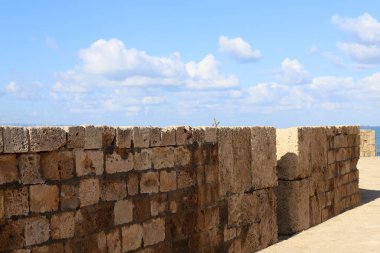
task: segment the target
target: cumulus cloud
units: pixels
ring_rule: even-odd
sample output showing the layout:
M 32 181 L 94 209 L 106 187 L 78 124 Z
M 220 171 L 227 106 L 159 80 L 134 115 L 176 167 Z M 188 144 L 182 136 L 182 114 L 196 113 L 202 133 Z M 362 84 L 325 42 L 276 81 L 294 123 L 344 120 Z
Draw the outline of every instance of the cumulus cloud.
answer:
M 332 18 L 332 23 L 342 30 L 350 32 L 354 34 L 360 41 L 368 43 L 373 43 L 380 44 L 380 22 L 378 22 L 376 18 L 372 17 L 369 13 L 365 13 L 360 16 L 356 18 L 352 18 L 342 17 L 338 15 L 334 15 Z
M 380 62 L 380 47 L 373 45 L 367 45 L 355 43 L 345 43 L 339 42 L 338 44 L 337 42 L 337 47 L 343 51 L 348 55 L 354 60 L 358 62 L 365 63 L 376 63 Z
M 10 81 L 5 87 L 6 92 L 11 95 L 21 99 L 26 99 L 30 100 L 39 99 L 43 97 L 43 87 L 42 83 L 39 82 L 25 83 L 20 84 L 15 81 Z
M 281 70 L 279 74 L 279 79 L 282 83 L 289 84 L 302 84 L 308 81 L 309 76 L 309 72 L 305 71 L 303 65 L 296 59 L 292 59 L 286 58 L 282 61 L 281 66 Z
M 239 37 L 231 39 L 225 36 L 220 36 L 219 39 L 219 50 L 224 53 L 226 53 L 233 57 L 234 59 L 239 61 L 242 62 L 251 62 L 260 59 L 262 55 L 261 54 L 260 50 L 256 49 L 252 49 L 251 45 L 250 44 Z

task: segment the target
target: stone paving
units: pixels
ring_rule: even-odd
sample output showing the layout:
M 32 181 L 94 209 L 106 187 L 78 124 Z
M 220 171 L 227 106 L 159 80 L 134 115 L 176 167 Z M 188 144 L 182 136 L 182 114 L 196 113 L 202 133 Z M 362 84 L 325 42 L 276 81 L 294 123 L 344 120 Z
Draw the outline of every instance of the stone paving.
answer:
M 289 238 L 259 252 L 262 253 L 307 253 L 312 252 L 357 253 L 380 252 L 380 157 L 365 157 L 360 159 L 358 165 L 360 181 L 361 206 L 348 211 L 325 222 Z

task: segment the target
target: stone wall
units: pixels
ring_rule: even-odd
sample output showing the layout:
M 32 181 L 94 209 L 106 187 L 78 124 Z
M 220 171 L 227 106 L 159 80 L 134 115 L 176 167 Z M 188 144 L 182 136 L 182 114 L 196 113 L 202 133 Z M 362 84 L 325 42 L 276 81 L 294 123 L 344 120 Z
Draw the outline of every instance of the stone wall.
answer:
M 376 156 L 376 145 L 375 130 L 367 130 L 361 129 L 360 132 L 360 156 L 363 157 L 367 157 Z
M 251 253 L 277 242 L 277 228 L 275 188 L 277 184 L 276 168 L 276 130 L 269 127 L 211 128 L 170 127 L 164 128 L 75 126 L 63 128 L 57 127 L 0 127 L 0 252 L 28 253 L 53 252 L 57 253 L 102 252 L 114 253 L 127 252 L 152 253 L 157 252 L 208 252 Z
M 277 213 L 279 234 L 289 235 L 306 229 L 356 206 L 360 203 L 360 198 L 358 186 L 358 171 L 356 166 L 360 155 L 360 136 L 358 127 L 297 127 L 286 129 L 277 129 L 277 169 L 279 184 L 277 191 L 278 203 Z

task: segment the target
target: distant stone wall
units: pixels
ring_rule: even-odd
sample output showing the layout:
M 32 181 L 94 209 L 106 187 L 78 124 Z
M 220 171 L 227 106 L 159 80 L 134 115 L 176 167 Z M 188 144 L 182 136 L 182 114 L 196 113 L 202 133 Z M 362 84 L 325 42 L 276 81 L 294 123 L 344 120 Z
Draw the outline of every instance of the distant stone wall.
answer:
M 276 167 L 276 131 L 272 127 L 208 128 L 172 127 L 167 128 L 74 126 L 65 128 L 55 127 L 0 127 L 0 252 L 27 253 L 52 252 L 56 253 L 103 252 L 113 253 L 130 252 L 146 253 L 161 252 L 208 252 L 251 253 L 277 242 L 277 228 L 275 188 L 277 184 Z
M 375 130 L 367 130 L 361 129 L 360 132 L 360 156 L 363 157 L 367 157 L 376 156 L 376 145 Z
M 277 169 L 279 186 L 277 190 L 278 202 L 277 214 L 279 234 L 293 234 L 325 221 L 330 218 L 358 205 L 360 201 L 358 185 L 358 171 L 356 166 L 360 155 L 360 139 L 358 127 L 346 127 L 298 127 L 286 129 L 277 129 Z

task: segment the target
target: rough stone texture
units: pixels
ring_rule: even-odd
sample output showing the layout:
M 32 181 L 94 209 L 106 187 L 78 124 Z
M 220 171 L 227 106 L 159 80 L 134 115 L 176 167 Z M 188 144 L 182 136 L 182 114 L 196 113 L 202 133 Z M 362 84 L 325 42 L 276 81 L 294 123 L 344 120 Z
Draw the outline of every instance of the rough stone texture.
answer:
M 135 148 L 148 148 L 150 145 L 150 128 L 146 127 L 133 127 L 133 144 Z
M 105 148 L 113 147 L 112 146 L 114 143 L 116 136 L 116 129 L 113 127 L 107 126 L 103 126 L 102 129 L 102 146 Z
M 28 152 L 29 148 L 29 135 L 28 130 L 27 128 L 19 127 L 5 127 L 3 128 L 4 148 L 4 153 L 23 153 Z
M 102 127 L 89 125 L 91 126 L 85 126 L 85 143 L 84 148 L 87 149 L 97 149 L 102 148 L 103 141 L 103 137 L 102 135 L 103 131 Z
M 165 220 L 161 218 L 157 219 L 154 219 L 147 222 L 143 224 L 143 236 L 144 246 L 147 246 L 159 243 L 165 239 Z
M 29 211 L 29 192 L 27 187 L 23 187 L 21 188 L 15 188 L 5 189 L 4 192 L 4 206 L 5 216 L 9 218 L 10 217 L 18 215 L 27 215 Z
M 134 155 L 134 169 L 137 170 L 147 170 L 151 168 L 152 168 L 152 150 L 150 149 L 143 149 L 139 152 L 136 152 Z
M 119 229 L 115 229 L 106 234 L 107 248 L 107 252 L 110 253 L 120 253 L 122 252 L 121 248 L 121 244 L 120 233 Z
M 16 249 L 23 248 L 25 245 L 25 238 L 24 234 L 25 224 L 25 220 L 15 220 L 17 221 L 10 220 L 6 221 L 8 222 L 3 223 L 0 227 L 0 250 L 12 249 Z
M 98 179 L 94 179 L 93 178 L 89 179 L 84 179 L 80 181 L 79 188 L 79 195 L 80 203 L 81 207 L 90 205 L 98 203 L 100 196 L 100 190 L 99 183 Z
M 108 154 L 106 155 L 105 170 L 107 173 L 111 174 L 121 172 L 127 172 L 133 169 L 134 165 L 134 161 L 133 154 L 130 152 L 125 151 L 125 152 L 116 153 Z
M 4 191 L 2 190 L 0 190 L 0 221 L 2 220 L 5 215 L 4 202 Z
M 58 187 L 55 185 L 32 185 L 30 188 L 30 208 L 32 212 L 37 212 L 42 213 L 47 212 L 54 211 L 58 209 L 58 192 L 59 194 Z
M 17 159 L 15 154 L 3 154 L 5 155 L 0 155 L 0 185 L 2 184 L 15 182 L 19 180 L 19 173 L 17 167 Z
M 360 132 L 360 156 L 363 157 L 367 157 L 376 156 L 376 137 L 375 130 L 367 130 L 361 129 Z
M 168 128 L 163 128 L 161 131 L 161 146 L 172 146 L 176 145 L 176 128 L 174 127 L 166 127 Z
M 160 190 L 161 192 L 165 192 L 172 191 L 177 189 L 177 176 L 176 171 L 171 171 L 169 172 L 165 171 L 161 171 L 160 174 Z
M 60 200 L 61 210 L 73 210 L 79 207 L 80 203 L 79 194 L 79 187 L 76 185 L 67 184 L 63 184 L 61 187 L 61 191 Z
M 116 128 L 116 147 L 121 148 L 129 148 L 131 147 L 133 132 L 133 127 L 120 127 Z
M 105 179 L 101 181 L 100 188 L 100 196 L 101 200 L 106 201 L 120 200 L 126 197 L 127 193 L 126 183 L 124 179 Z
M 104 155 L 102 151 L 89 150 L 85 151 L 81 149 L 79 149 L 74 151 L 75 155 L 75 162 L 76 172 L 78 176 L 91 175 L 100 175 L 103 173 L 104 169 Z
M 174 165 L 174 149 L 171 147 L 159 147 L 157 148 L 153 148 L 152 151 L 152 162 L 155 169 L 172 168 Z
M 128 195 L 130 196 L 137 195 L 139 192 L 139 179 L 137 174 L 131 174 L 128 176 L 127 183 L 127 187 Z
M 56 150 L 65 145 L 67 141 L 65 129 L 58 127 L 34 127 L 29 129 L 30 141 L 30 151 L 35 152 L 47 151 L 51 151 Z
M 277 191 L 278 207 L 277 205 L 278 213 L 278 228 L 280 234 L 292 234 L 303 230 L 309 228 L 309 179 L 302 179 L 304 180 L 288 181 L 284 181 L 280 180 Z
M 74 172 L 75 168 L 75 164 L 73 152 L 69 151 L 53 151 L 55 152 L 41 153 L 41 170 L 43 178 L 52 180 L 69 179 L 73 177 Z
M 40 155 L 38 154 L 20 154 L 18 157 L 18 165 L 20 172 L 21 182 L 24 184 L 34 184 L 43 183 L 44 181 L 41 176 L 40 169 Z
M 67 133 L 67 145 L 66 143 L 67 148 L 84 148 L 85 144 L 85 128 L 82 126 L 70 126 L 64 128 Z
M 114 223 L 117 225 L 119 225 L 132 222 L 133 218 L 133 213 L 134 205 L 132 201 L 130 200 L 122 200 L 115 202 L 114 213 Z
M 149 172 L 142 174 L 142 175 L 140 183 L 140 189 L 141 193 L 157 193 L 159 188 L 159 174 L 156 172 Z
M 70 238 L 74 236 L 75 226 L 74 216 L 74 212 L 64 212 L 66 213 L 57 214 L 52 216 L 51 219 L 51 237 L 54 239 L 61 239 Z
M 25 245 L 27 246 L 39 244 L 44 242 L 48 240 L 50 235 L 50 228 L 48 219 L 44 217 L 37 217 L 35 218 L 31 218 L 26 222 L 25 229 Z
M 192 128 L 188 126 L 180 126 L 176 128 L 176 143 L 177 145 L 181 145 L 192 144 Z
M 4 149 L 4 145 L 3 134 L 3 129 L 4 128 L 0 127 L 0 154 L 3 153 Z
M 141 247 L 142 243 L 143 235 L 143 231 L 142 226 L 138 224 L 133 224 L 135 225 L 125 226 L 127 227 L 122 227 L 122 244 L 123 252 L 127 252 L 130 251 L 135 250 Z

